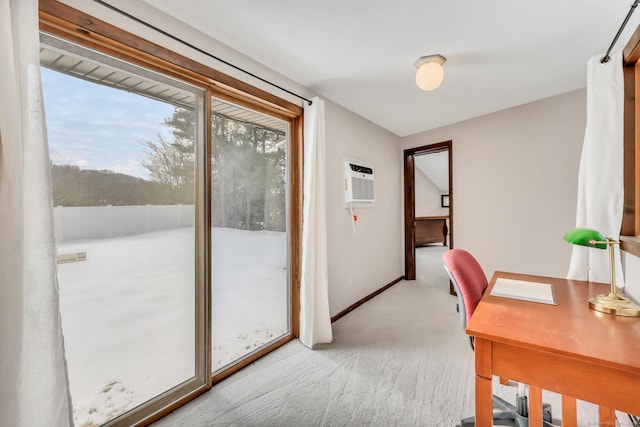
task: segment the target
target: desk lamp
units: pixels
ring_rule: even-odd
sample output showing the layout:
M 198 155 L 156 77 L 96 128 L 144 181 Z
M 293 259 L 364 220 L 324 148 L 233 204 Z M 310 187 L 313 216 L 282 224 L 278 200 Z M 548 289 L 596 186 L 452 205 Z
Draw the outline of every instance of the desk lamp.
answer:
M 568 232 L 563 236 L 564 240 L 572 244 L 600 249 L 605 249 L 609 246 L 611 288 L 609 294 L 601 294 L 589 299 L 589 307 L 594 310 L 614 315 L 636 317 L 640 316 L 640 308 L 627 298 L 617 294 L 615 282 L 614 247 L 612 246 L 620 242 L 604 235 L 595 230 L 586 228 L 574 228 Z

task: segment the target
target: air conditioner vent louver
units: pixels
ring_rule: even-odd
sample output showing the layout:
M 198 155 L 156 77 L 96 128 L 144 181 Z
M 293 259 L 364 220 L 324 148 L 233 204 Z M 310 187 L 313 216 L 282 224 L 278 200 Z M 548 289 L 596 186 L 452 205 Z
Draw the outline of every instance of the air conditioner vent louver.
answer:
M 349 161 L 345 161 L 345 200 L 347 203 L 358 202 L 375 202 L 374 181 L 374 172 L 372 167 L 365 165 Z

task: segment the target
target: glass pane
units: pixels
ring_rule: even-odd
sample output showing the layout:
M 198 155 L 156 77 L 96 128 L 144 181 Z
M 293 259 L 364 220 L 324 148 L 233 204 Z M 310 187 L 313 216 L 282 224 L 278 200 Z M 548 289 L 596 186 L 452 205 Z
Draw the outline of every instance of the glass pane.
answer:
M 54 64 L 47 61 L 48 50 L 44 49 L 43 63 L 63 72 L 42 68 L 50 151 L 61 313 L 75 422 L 76 426 L 94 426 L 102 424 L 194 377 L 196 354 L 195 297 L 194 125 L 196 110 L 183 103 L 177 107 L 149 89 L 160 85 L 122 71 L 56 52 L 61 58 Z M 84 68 L 92 71 L 81 79 L 71 75 Z M 118 87 L 107 81 L 117 73 Z M 183 98 L 193 100 L 195 95 L 186 93 Z
M 287 268 L 287 167 L 288 123 L 218 100 L 212 99 L 212 305 L 212 365 L 214 373 L 239 360 L 289 332 L 289 290 Z

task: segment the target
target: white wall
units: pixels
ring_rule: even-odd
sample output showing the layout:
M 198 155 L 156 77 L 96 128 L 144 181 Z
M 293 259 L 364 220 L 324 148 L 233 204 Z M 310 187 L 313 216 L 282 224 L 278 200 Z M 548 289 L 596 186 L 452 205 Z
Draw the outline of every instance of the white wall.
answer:
M 67 207 L 60 206 L 54 207 L 54 230 L 57 243 L 83 239 L 106 238 L 144 233 L 154 231 L 185 227 L 193 227 L 195 223 L 195 205 L 151 205 L 129 206 L 107 206 Z
M 403 275 L 401 193 L 397 190 L 402 186 L 401 176 L 402 156 L 399 137 L 331 102 L 326 102 L 327 186 L 329 284 L 330 312 L 334 315 L 395 279 Z M 357 234 L 353 235 L 349 210 L 343 207 L 344 157 L 362 160 L 373 165 L 375 178 L 375 190 L 376 200 L 372 207 L 355 209 L 358 216 Z
M 415 170 L 415 217 L 430 216 L 443 216 L 449 214 L 449 209 L 441 207 L 441 197 L 442 193 L 426 175 L 417 168 Z
M 454 247 L 467 249 L 477 257 L 489 277 L 497 270 L 564 277 L 567 272 L 572 247 L 561 238 L 575 223 L 578 170 L 586 118 L 586 91 L 579 90 L 404 138 L 403 149 L 452 140 Z

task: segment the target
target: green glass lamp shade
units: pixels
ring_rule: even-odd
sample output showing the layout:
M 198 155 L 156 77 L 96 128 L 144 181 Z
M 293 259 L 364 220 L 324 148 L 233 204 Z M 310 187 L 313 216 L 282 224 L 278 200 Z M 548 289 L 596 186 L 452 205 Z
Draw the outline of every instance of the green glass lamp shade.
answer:
M 606 249 L 608 244 L 600 242 L 606 242 L 609 240 L 596 230 L 586 228 L 582 228 L 575 228 L 566 233 L 563 237 L 565 241 L 577 245 L 592 247 L 600 249 Z

